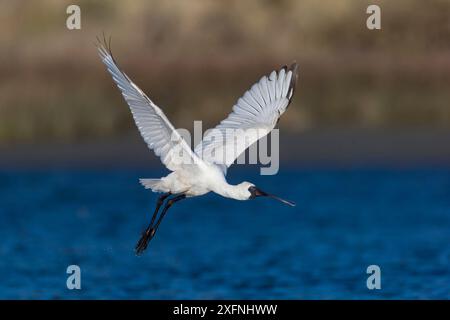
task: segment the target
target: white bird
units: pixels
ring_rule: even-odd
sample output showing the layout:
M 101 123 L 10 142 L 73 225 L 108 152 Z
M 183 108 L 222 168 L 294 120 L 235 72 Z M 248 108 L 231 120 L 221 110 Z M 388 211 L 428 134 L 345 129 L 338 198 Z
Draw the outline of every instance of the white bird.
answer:
M 111 52 L 110 45 L 99 41 L 98 51 L 101 58 L 130 108 L 136 124 L 148 147 L 154 151 L 171 173 L 159 179 L 140 179 L 140 183 L 147 189 L 163 194 L 159 198 L 150 223 L 137 244 L 135 249 L 137 254 L 141 254 L 153 237 L 168 209 L 176 202 L 189 197 L 201 196 L 212 191 L 224 197 L 239 200 L 247 200 L 262 196 L 270 197 L 295 207 L 294 203 L 265 192 L 256 187 L 253 183 L 245 182 L 235 185 L 230 184 L 225 180 L 226 170 L 247 147 L 266 135 L 273 129 L 291 101 L 294 93 L 298 72 L 297 64 L 293 63 L 289 68 L 285 66 L 278 71 L 272 71 L 269 76 L 264 76 L 234 104 L 232 113 L 217 126 L 215 132 L 225 134 L 225 140 L 211 139 L 212 133 L 207 133 L 193 151 L 173 126 L 160 108 L 148 98 L 146 94 L 119 68 Z M 161 214 L 156 221 L 157 213 L 167 199 Z M 179 160 L 180 150 L 183 155 L 183 161 Z M 224 157 L 213 156 L 213 154 L 223 154 Z M 230 129 L 241 129 L 235 131 Z

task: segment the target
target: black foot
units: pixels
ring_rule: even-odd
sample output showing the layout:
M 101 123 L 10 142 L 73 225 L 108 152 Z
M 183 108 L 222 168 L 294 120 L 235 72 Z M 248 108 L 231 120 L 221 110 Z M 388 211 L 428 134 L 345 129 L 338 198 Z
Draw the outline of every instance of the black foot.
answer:
M 141 255 L 145 250 L 147 247 L 149 242 L 153 237 L 155 233 L 155 229 L 153 228 L 148 228 L 142 235 L 137 244 L 135 248 L 136 253 L 137 255 Z

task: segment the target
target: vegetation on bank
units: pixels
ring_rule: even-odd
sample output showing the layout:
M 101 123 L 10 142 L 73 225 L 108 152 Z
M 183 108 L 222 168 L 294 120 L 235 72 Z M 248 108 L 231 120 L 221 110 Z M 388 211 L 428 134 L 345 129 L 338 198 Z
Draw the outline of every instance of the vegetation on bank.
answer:
M 190 128 L 195 119 L 205 120 L 204 127 L 212 126 L 227 114 L 238 97 L 263 74 L 295 59 L 301 67 L 300 84 L 293 106 L 282 120 L 283 129 L 295 131 L 310 127 L 339 126 L 395 127 L 404 126 L 450 126 L 450 92 L 448 88 L 450 77 L 450 30 L 448 21 L 450 5 L 447 1 L 435 0 L 425 3 L 418 1 L 375 1 L 382 7 L 382 30 L 370 31 L 365 26 L 367 1 L 330 1 L 201 1 L 151 1 L 115 2 L 79 1 L 82 14 L 82 30 L 68 31 L 65 26 L 67 2 L 46 0 L 37 2 L 13 1 L 0 4 L 0 129 L 0 144 L 46 140 L 70 141 L 112 135 L 129 130 L 134 125 L 125 104 L 99 60 L 93 42 L 103 31 L 112 36 L 112 46 L 117 60 L 130 77 L 158 104 L 165 110 L 176 126 Z

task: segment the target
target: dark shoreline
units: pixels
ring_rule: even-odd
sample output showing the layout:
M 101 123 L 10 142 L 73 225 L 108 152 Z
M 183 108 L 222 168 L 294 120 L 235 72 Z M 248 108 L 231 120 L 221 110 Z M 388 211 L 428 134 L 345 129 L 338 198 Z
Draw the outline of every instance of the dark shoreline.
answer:
M 437 167 L 450 167 L 450 130 L 441 129 L 403 129 L 399 130 L 363 129 L 314 129 L 295 134 L 290 134 L 280 131 L 280 143 L 281 165 L 296 167 L 336 167 L 340 168 L 363 167 L 414 167 L 418 166 Z M 0 147 L 0 169 L 4 170 L 13 169 L 103 169 L 126 168 L 152 168 L 160 166 L 159 159 L 150 152 L 137 133 L 107 139 L 66 144 L 60 143 L 25 144 Z

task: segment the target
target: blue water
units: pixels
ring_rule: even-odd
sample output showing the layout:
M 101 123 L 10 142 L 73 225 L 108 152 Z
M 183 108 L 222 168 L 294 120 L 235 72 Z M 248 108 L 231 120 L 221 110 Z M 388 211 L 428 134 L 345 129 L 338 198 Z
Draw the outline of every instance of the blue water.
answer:
M 254 172 L 232 171 L 232 181 L 251 180 L 262 188 L 297 202 L 297 207 L 292 208 L 269 199 L 260 199 L 244 202 L 223 199 L 214 195 L 178 202 L 169 212 L 144 255 L 135 257 L 133 249 L 153 210 L 155 195 L 144 189 L 137 182 L 138 177 L 156 177 L 162 172 L 139 171 L 76 171 L 0 172 L 0 299 L 112 299 L 311 299 L 450 298 L 450 170 L 286 170 L 275 176 L 258 176 Z M 72 263 L 81 267 L 81 290 L 67 290 L 66 285 L 66 267 Z M 381 267 L 381 290 L 368 290 L 366 286 L 366 267 L 373 264 Z

